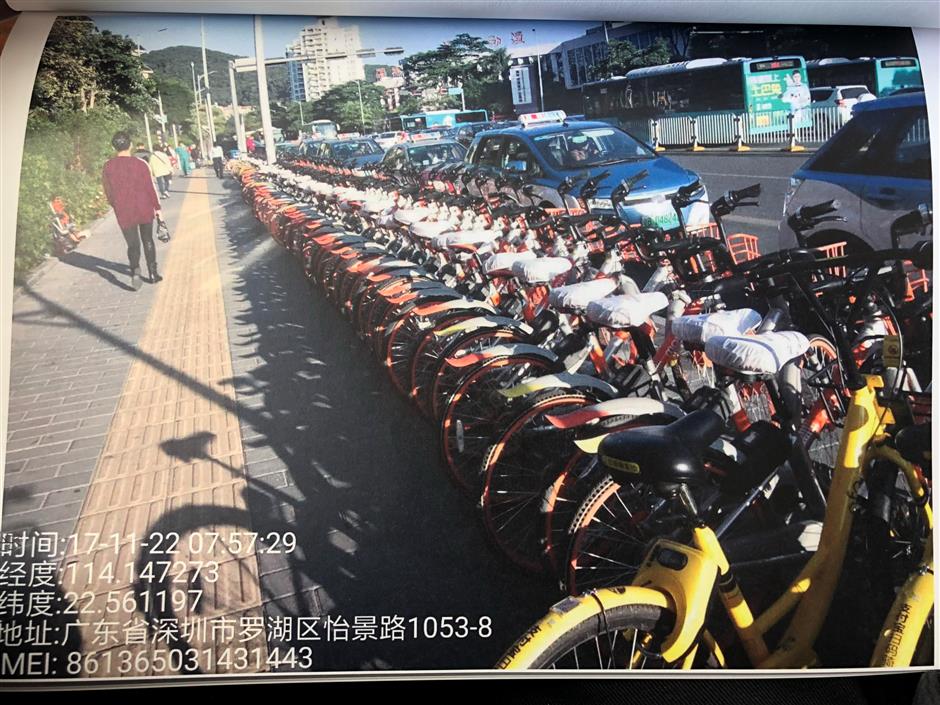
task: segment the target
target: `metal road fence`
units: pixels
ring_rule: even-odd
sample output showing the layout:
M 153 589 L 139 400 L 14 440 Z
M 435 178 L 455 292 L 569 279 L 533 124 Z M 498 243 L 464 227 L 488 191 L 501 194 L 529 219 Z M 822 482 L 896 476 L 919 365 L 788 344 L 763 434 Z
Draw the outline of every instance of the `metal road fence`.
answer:
M 626 120 L 620 122 L 623 128 L 641 140 L 667 147 L 702 145 L 735 145 L 739 139 L 744 146 L 789 144 L 791 137 L 790 125 L 794 123 L 793 134 L 798 144 L 820 144 L 828 140 L 850 117 L 850 111 L 836 106 L 822 106 L 808 108 L 809 117 L 803 120 L 792 119 L 786 111 L 760 114 L 760 118 L 765 127 L 760 128 L 755 125 L 756 116 L 728 111 L 678 115 L 646 120 Z

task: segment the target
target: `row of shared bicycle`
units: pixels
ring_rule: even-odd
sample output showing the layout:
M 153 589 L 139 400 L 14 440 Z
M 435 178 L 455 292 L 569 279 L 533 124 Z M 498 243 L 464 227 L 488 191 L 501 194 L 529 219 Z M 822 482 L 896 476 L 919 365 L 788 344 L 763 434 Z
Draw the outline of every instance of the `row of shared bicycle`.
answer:
M 245 158 L 229 164 L 247 203 L 275 241 L 297 258 L 309 283 L 342 312 L 398 390 L 438 429 L 440 460 L 453 481 L 477 507 L 490 543 L 521 569 L 555 579 L 567 595 L 505 653 L 499 668 L 782 668 L 932 663 L 933 585 L 930 444 L 931 322 L 932 213 L 923 206 L 893 223 L 891 250 L 845 252 L 838 244 L 760 254 L 755 236 L 726 233 L 723 219 L 740 207 L 757 204 L 761 185 L 728 192 L 711 204 L 710 227 L 693 231 L 682 223 L 682 213 L 702 196 L 699 183 L 679 190 L 670 200 L 681 225 L 670 229 L 624 222 L 615 214 L 647 176 L 644 171 L 613 190 L 614 212 L 590 213 L 583 208 L 607 174 L 567 180 L 558 187 L 566 208 L 543 204 L 523 178 L 450 163 L 421 174 L 390 174 L 298 160 L 273 166 Z M 839 220 L 837 201 L 802 208 L 787 221 L 801 242 L 822 223 Z

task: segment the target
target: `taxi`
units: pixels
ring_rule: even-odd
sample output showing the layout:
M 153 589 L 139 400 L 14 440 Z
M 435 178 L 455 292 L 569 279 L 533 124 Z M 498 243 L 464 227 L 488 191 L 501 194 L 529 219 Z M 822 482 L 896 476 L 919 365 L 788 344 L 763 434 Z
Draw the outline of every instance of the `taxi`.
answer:
M 482 131 L 474 139 L 466 158 L 467 162 L 484 172 L 516 174 L 533 187 L 534 200 L 543 207 L 562 208 L 566 201 L 570 208 L 586 208 L 592 212 L 618 215 L 624 222 L 669 230 L 680 227 L 679 217 L 670 199 L 679 189 L 700 181 L 695 173 L 660 155 L 629 134 L 607 123 L 569 119 L 561 110 L 520 115 L 518 126 Z M 686 227 L 697 228 L 706 226 L 710 220 L 706 190 L 703 184 L 693 197 L 694 203 L 682 210 Z M 594 193 L 581 202 L 578 189 L 589 179 L 595 179 L 606 172 Z M 626 181 L 634 182 L 625 198 L 614 205 L 610 194 Z M 575 183 L 567 194 L 559 193 L 559 186 L 569 178 Z M 478 195 L 478 189 L 472 183 L 467 188 Z
M 422 170 L 435 165 L 447 162 L 458 162 L 463 160 L 466 153 L 466 148 L 457 142 L 452 140 L 441 139 L 439 135 L 431 132 L 409 134 L 407 141 L 402 142 L 393 146 L 387 150 L 381 163 L 381 168 L 386 171 L 397 171 L 403 169 L 413 169 Z

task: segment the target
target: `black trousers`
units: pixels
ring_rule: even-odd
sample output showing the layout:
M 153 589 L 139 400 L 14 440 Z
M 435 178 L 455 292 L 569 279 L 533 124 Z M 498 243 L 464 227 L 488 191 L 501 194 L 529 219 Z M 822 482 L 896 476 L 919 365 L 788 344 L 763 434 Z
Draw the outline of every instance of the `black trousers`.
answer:
M 213 164 L 217 177 L 221 179 L 223 176 L 224 163 L 222 158 L 217 157 L 213 159 Z
M 122 230 L 127 246 L 128 261 L 131 269 L 139 269 L 141 248 L 142 245 L 147 263 L 156 263 L 156 250 L 153 238 L 153 223 L 149 222 L 137 225 L 133 225 Z

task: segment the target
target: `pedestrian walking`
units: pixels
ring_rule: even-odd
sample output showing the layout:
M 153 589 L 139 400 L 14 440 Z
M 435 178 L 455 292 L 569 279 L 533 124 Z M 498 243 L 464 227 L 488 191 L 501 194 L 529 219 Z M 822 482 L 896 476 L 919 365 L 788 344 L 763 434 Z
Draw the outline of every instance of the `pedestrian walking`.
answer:
M 246 138 L 246 148 L 248 153 L 253 155 L 255 148 L 255 141 L 252 135 L 249 134 Z
M 187 177 L 192 170 L 192 166 L 190 154 L 188 149 L 185 145 L 181 145 L 176 148 L 176 151 L 180 169 L 184 177 Z
M 210 153 L 212 160 L 215 172 L 218 178 L 223 178 L 224 162 L 224 153 L 220 144 L 217 143 L 213 145 Z
M 131 154 L 131 140 L 127 132 L 119 131 L 112 137 L 112 145 L 116 152 L 115 156 L 108 160 L 103 167 L 102 180 L 105 194 L 114 211 L 120 228 L 127 244 L 127 253 L 131 276 L 131 285 L 136 292 L 141 287 L 140 268 L 140 255 L 143 248 L 151 283 L 156 283 L 162 280 L 157 270 L 156 249 L 153 239 L 153 218 L 161 219 L 160 203 L 147 162 Z
M 149 160 L 149 164 L 151 172 L 157 184 L 160 194 L 160 198 L 165 199 L 169 197 L 169 185 L 168 181 L 172 171 L 172 166 L 167 154 L 158 149 L 154 151 Z
M 151 154 L 144 143 L 139 143 L 133 155 L 134 156 L 143 160 L 149 163 L 149 159 Z

